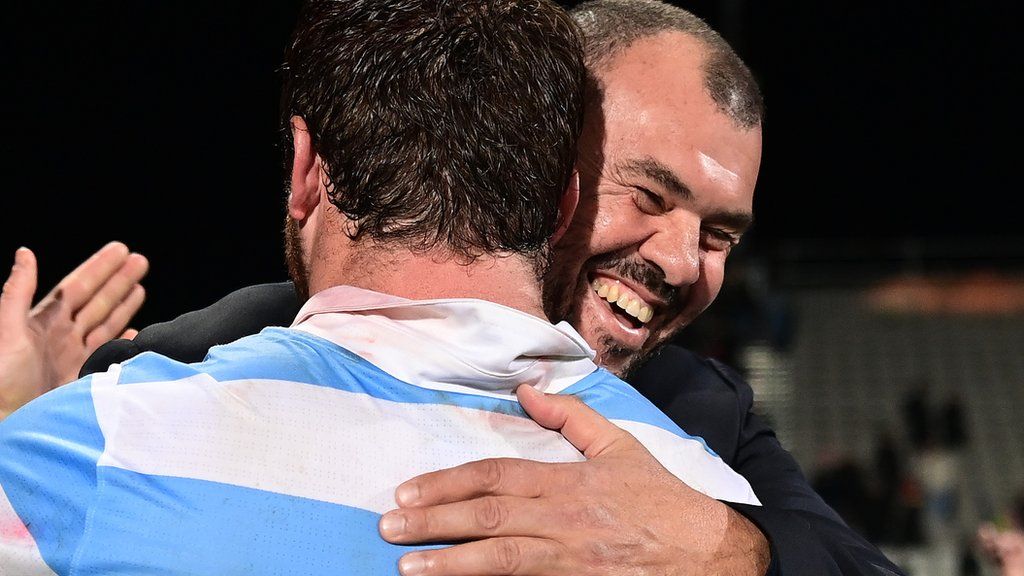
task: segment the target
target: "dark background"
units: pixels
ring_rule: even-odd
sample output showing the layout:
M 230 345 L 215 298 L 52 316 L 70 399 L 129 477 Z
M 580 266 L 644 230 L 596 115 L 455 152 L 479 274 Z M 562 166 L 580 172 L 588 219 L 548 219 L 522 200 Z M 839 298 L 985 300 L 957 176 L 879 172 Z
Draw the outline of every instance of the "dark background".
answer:
M 150 257 L 149 299 L 133 325 L 141 326 L 205 305 L 229 291 L 247 284 L 285 279 L 280 249 L 284 199 L 277 135 L 278 65 L 298 2 L 130 2 L 121 0 L 72 3 L 16 2 L 0 6 L 0 48 L 4 57 L 2 98 L 5 136 L 0 143 L 3 207 L 0 262 L 9 262 L 16 246 L 28 245 L 40 256 L 42 291 L 107 240 L 118 239 Z M 1021 261 L 1024 247 L 1019 221 L 1021 98 L 1014 85 L 1022 71 L 1012 3 L 928 1 L 860 2 L 778 2 L 721 0 L 678 3 L 708 20 L 730 40 L 760 79 L 768 107 L 763 168 L 756 198 L 757 223 L 747 241 L 749 251 L 770 255 L 831 246 L 857 247 L 864 254 L 893 252 L 909 244 L 956 252 L 965 260 Z

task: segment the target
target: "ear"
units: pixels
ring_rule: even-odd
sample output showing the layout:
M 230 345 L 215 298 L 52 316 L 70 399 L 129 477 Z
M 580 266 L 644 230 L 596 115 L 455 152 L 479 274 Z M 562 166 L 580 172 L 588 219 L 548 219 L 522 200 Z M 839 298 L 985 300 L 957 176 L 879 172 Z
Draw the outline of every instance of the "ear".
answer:
M 559 203 L 559 212 L 558 219 L 555 231 L 549 240 L 549 245 L 555 245 L 562 237 L 570 225 L 576 208 L 578 204 L 580 192 L 580 185 L 579 172 L 575 169 L 572 174 L 568 185 Z
M 322 160 L 313 148 L 310 134 L 304 119 L 299 116 L 292 116 L 291 121 L 291 127 L 293 142 L 293 156 L 290 180 L 290 192 L 288 200 L 288 212 L 293 219 L 301 223 L 308 217 L 320 202 L 320 189 L 322 185 Z

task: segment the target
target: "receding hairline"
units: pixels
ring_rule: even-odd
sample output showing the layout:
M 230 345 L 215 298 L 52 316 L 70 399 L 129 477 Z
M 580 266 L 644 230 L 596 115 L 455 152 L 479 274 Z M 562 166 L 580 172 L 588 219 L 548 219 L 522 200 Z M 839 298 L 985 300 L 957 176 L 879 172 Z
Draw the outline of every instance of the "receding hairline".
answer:
M 601 90 L 601 73 L 606 71 L 637 42 L 673 33 L 679 34 L 693 40 L 699 49 L 699 63 L 704 87 L 721 112 L 728 116 L 740 127 L 746 129 L 758 128 L 763 123 L 764 105 L 760 89 L 750 70 L 724 38 L 701 18 L 684 9 L 654 0 L 588 0 L 569 11 L 584 35 L 585 60 L 593 89 Z
M 580 3 L 569 12 L 584 33 L 586 49 L 585 55 L 588 65 L 593 65 L 596 69 L 622 53 L 636 41 L 673 31 L 678 32 L 698 40 L 706 50 L 710 50 L 716 42 L 723 42 L 716 32 L 701 19 L 692 13 L 677 7 L 649 0 L 591 0 Z

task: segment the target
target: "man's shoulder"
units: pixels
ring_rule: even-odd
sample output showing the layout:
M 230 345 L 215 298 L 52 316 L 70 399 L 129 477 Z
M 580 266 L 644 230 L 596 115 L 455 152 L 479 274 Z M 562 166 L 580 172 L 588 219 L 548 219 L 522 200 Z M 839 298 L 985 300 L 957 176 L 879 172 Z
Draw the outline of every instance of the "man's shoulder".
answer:
M 717 395 L 737 401 L 742 401 L 752 394 L 750 386 L 737 370 L 716 359 L 705 357 L 685 348 L 675 345 L 667 345 L 649 359 L 632 374 L 628 378 L 629 383 L 647 398 L 663 409 L 681 396 L 693 397 Z
M 578 390 L 569 389 L 565 392 L 574 394 L 596 411 L 630 433 L 646 447 L 665 468 L 692 487 L 714 498 L 743 503 L 760 504 L 748 482 L 730 467 L 700 433 L 689 428 L 684 423 L 669 417 L 631 386 L 603 369 L 600 369 L 579 383 Z
M 122 362 L 145 351 L 152 351 L 183 362 L 198 362 L 203 360 L 211 347 L 227 343 L 258 332 L 267 326 L 288 326 L 302 307 L 291 282 L 282 282 L 248 286 L 231 293 L 206 308 L 186 313 L 172 320 L 147 326 L 132 340 L 113 340 L 100 347 L 84 363 L 80 376 L 106 370 L 112 364 Z
M 668 345 L 630 376 L 629 382 L 674 422 L 691 434 L 702 437 L 718 453 L 731 463 L 749 413 L 753 406 L 753 391 L 738 371 L 717 360 L 702 356 L 680 346 Z
M 200 360 L 211 346 L 227 343 L 257 332 L 268 326 L 287 326 L 293 321 L 301 305 L 290 282 L 251 285 L 231 293 L 206 308 L 184 314 L 170 321 L 152 325 L 141 331 L 134 340 L 142 350 L 152 350 L 176 358 L 188 361 Z

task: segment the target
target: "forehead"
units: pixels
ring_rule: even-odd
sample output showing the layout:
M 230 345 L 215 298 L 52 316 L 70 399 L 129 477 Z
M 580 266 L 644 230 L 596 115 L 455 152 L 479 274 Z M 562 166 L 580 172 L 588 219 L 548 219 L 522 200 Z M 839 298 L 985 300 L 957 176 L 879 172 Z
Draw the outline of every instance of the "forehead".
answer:
M 676 32 L 666 32 L 634 43 L 601 67 L 597 72 L 603 91 L 601 114 L 596 115 L 602 123 L 603 156 L 606 167 L 616 167 L 645 158 L 654 159 L 677 175 L 686 185 L 696 191 L 707 189 L 734 196 L 736 201 L 751 204 L 761 155 L 761 130 L 739 128 L 728 116 L 721 112 L 704 87 L 701 45 L 692 37 Z

